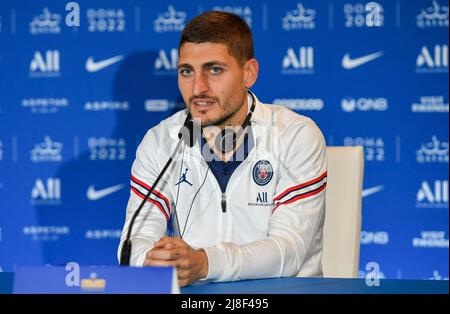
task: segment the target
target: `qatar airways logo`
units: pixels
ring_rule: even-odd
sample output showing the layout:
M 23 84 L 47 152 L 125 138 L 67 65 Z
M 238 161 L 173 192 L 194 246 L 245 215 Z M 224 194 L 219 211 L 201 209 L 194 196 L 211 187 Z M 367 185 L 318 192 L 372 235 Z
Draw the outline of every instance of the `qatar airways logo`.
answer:
M 158 14 L 158 18 L 154 20 L 154 31 L 158 33 L 167 32 L 181 32 L 185 25 L 187 13 L 186 12 L 180 11 L 176 11 L 174 7 L 170 5 L 167 12 L 162 13 Z

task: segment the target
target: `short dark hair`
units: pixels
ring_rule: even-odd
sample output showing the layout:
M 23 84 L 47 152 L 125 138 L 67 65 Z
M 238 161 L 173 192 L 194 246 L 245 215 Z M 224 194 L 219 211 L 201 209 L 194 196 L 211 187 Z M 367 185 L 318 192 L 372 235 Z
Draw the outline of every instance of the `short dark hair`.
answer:
M 181 35 L 179 46 L 179 51 L 183 44 L 187 42 L 194 43 L 203 43 L 208 42 L 225 44 L 228 48 L 229 53 L 235 58 L 241 66 L 247 61 L 254 58 L 253 37 L 250 29 L 248 25 L 242 18 L 237 15 L 229 13 L 217 11 L 209 11 L 195 17 L 186 25 Z

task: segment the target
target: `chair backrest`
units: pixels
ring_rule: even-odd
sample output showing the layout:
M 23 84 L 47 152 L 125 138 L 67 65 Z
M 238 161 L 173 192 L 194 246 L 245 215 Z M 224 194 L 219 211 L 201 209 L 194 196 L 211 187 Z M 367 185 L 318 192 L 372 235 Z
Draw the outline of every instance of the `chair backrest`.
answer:
M 343 278 L 355 278 L 358 276 L 360 245 L 361 227 L 361 217 L 362 187 L 364 171 L 364 156 L 362 146 L 349 147 L 327 147 L 327 154 L 328 170 L 326 194 L 326 210 L 323 237 L 323 250 L 322 261 L 324 277 Z

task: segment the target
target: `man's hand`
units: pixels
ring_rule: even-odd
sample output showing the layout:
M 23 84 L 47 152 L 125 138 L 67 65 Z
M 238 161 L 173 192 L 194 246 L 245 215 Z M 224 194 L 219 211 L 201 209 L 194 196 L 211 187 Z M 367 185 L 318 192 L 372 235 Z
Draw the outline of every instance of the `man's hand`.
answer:
M 147 254 L 144 266 L 175 266 L 176 268 L 180 287 L 188 285 L 198 280 L 207 276 L 208 268 L 208 260 L 206 254 L 203 249 L 195 250 L 180 238 L 176 237 L 162 237 L 154 246 Z

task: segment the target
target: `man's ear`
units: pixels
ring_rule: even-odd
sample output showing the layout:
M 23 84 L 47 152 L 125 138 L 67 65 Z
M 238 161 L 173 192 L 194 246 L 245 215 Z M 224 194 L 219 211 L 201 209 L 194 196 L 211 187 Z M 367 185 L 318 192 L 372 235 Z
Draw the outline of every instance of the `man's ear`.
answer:
M 244 65 L 244 84 L 246 88 L 249 88 L 253 86 L 257 79 L 259 70 L 259 65 L 256 59 L 252 59 L 248 60 Z

